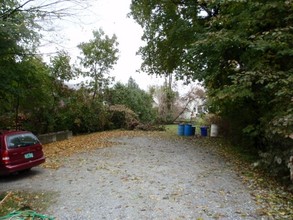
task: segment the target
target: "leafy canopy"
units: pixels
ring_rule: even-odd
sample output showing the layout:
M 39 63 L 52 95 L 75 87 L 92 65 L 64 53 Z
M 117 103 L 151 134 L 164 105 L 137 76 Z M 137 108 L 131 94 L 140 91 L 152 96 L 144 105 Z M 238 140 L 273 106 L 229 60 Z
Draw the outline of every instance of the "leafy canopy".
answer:
M 90 77 L 90 81 L 89 85 L 92 89 L 93 93 L 93 100 L 97 94 L 103 90 L 111 81 L 111 77 L 107 77 L 109 70 L 113 68 L 116 63 L 118 59 L 118 53 L 119 51 L 117 47 L 118 45 L 117 38 L 114 34 L 111 38 L 105 34 L 103 30 L 99 29 L 98 31 L 93 31 L 93 39 L 88 42 L 81 43 L 78 47 L 82 53 L 82 57 L 80 57 L 80 63 L 84 69 L 83 74 L 84 77 Z
M 177 78 L 189 80 L 202 80 L 208 91 L 210 106 L 210 111 L 220 114 L 230 122 L 232 131 L 239 135 L 248 134 L 255 143 L 264 138 L 270 138 L 272 134 L 286 137 L 293 132 L 293 93 L 292 88 L 293 62 L 293 2 L 272 0 L 263 1 L 217 0 L 210 1 L 206 0 L 188 0 L 184 1 L 178 0 L 132 0 L 131 9 L 131 15 L 144 30 L 142 39 L 146 41 L 146 46 L 141 47 L 139 51 L 143 59 L 142 69 L 151 74 L 175 73 Z
M 135 81 L 134 79 L 130 77 L 127 84 L 125 85 L 119 82 L 115 84 L 113 88 L 109 89 L 108 89 L 106 97 L 106 99 L 109 105 L 123 105 L 129 108 L 130 109 L 138 115 L 139 119 L 143 122 L 150 122 L 154 121 L 154 117 L 155 117 L 152 106 L 153 102 L 152 96 L 143 90 L 139 88 L 139 86 Z

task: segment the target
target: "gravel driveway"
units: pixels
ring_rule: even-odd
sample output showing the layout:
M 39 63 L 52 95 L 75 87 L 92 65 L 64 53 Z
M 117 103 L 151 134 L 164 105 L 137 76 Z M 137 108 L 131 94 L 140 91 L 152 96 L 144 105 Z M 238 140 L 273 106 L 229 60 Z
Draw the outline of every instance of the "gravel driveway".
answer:
M 54 170 L 39 168 L 34 168 L 29 175 L 21 178 L 0 179 L 1 190 L 21 190 L 57 192 L 56 200 L 46 213 L 59 219 L 160 219 L 164 220 L 187 219 L 193 219 L 197 220 L 204 219 L 262 219 L 256 214 L 258 208 L 250 195 L 249 191 L 242 183 L 240 179 L 232 169 L 231 165 L 209 150 L 181 140 L 166 140 L 162 138 L 145 137 L 125 137 L 113 139 L 117 144 L 112 147 L 97 149 L 88 154 L 84 153 L 64 159 L 64 164 L 59 170 Z

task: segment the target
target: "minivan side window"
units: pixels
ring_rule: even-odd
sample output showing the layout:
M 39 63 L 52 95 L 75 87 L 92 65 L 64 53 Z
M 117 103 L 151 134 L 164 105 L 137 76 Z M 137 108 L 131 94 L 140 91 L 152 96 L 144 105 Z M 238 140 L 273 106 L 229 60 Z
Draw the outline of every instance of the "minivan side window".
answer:
M 23 147 L 30 146 L 39 143 L 39 139 L 38 141 L 37 137 L 30 133 L 26 133 L 28 134 L 16 134 L 7 136 L 7 140 L 6 138 L 8 149 L 12 148 Z

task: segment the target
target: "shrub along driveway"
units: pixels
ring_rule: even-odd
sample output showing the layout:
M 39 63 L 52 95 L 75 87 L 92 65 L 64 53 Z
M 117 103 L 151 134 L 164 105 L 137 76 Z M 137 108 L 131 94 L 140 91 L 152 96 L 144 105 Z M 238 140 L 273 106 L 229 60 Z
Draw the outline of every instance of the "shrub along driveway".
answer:
M 162 132 L 158 135 L 127 132 L 111 135 L 107 134 L 104 138 L 95 136 L 87 136 L 83 138 L 95 140 L 95 144 L 91 145 L 84 141 L 71 140 L 71 146 L 67 145 L 70 142 L 55 143 L 55 147 L 51 144 L 49 149 L 45 149 L 49 155 L 47 167 L 53 167 L 59 169 L 35 168 L 30 174 L 17 176 L 1 179 L 1 191 L 9 191 L 19 190 L 29 192 L 42 192 L 46 194 L 53 192 L 56 196 L 51 200 L 51 204 L 45 213 L 60 219 L 234 219 L 259 219 L 268 214 L 268 210 L 256 200 L 255 191 L 252 191 L 235 170 L 234 165 L 218 154 L 215 148 L 206 145 L 204 139 L 188 138 L 165 138 Z M 66 151 L 66 147 L 76 149 Z

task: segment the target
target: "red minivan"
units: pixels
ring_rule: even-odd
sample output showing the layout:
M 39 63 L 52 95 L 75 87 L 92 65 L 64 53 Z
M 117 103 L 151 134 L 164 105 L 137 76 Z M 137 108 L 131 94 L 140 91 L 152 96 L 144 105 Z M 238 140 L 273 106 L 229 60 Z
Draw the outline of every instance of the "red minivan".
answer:
M 37 166 L 45 162 L 45 156 L 44 156 L 41 143 L 35 135 L 28 131 L 0 131 L 0 175 L 4 175 L 20 171 L 30 170 L 32 167 Z

